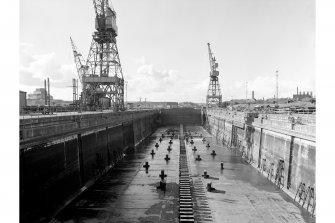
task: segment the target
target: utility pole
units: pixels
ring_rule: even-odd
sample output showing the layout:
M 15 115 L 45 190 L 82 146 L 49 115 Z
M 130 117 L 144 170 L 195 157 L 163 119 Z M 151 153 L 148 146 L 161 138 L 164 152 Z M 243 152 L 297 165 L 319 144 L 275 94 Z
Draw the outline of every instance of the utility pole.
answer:
M 276 98 L 278 104 L 278 69 L 276 72 Z

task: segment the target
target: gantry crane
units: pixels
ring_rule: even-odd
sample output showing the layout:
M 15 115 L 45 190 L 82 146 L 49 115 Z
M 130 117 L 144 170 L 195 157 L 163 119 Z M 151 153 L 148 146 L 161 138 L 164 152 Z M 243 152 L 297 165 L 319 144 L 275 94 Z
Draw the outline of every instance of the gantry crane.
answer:
M 218 66 L 218 64 L 216 61 L 215 56 L 214 58 L 210 48 L 210 43 L 207 43 L 208 47 L 209 56 L 210 68 L 210 80 L 207 93 L 206 102 L 207 108 L 216 107 L 221 107 L 222 103 L 222 97 L 219 82 L 218 75 L 219 77 L 219 71 L 217 70 Z
M 82 98 L 81 100 L 84 106 L 89 109 L 95 109 L 105 107 L 111 108 L 116 111 L 124 110 L 124 80 L 116 42 L 116 37 L 118 33 L 118 29 L 116 23 L 116 14 L 114 10 L 110 5 L 108 0 L 93 0 L 93 3 L 96 15 L 95 22 L 95 27 L 96 31 L 94 32 L 87 60 L 85 64 L 84 64 L 82 56 L 78 51 L 71 38 L 71 42 L 78 74 L 83 87 Z

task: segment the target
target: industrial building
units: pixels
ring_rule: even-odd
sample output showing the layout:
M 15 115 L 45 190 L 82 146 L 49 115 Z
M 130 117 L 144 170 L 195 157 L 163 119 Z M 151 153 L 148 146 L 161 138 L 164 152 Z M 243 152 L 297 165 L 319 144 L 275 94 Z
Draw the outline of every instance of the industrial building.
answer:
M 23 91 L 20 90 L 19 93 L 19 104 L 20 110 L 21 112 L 22 108 L 26 107 L 27 105 L 27 101 L 26 97 L 27 93 Z
M 36 88 L 36 90 L 32 93 L 28 94 L 27 105 L 30 106 L 41 106 L 46 105 L 46 100 L 47 96 L 46 89 L 44 88 Z M 52 105 L 53 98 L 54 97 L 50 95 L 50 101 Z
M 46 101 L 47 95 L 45 88 L 38 88 L 32 93 L 28 94 L 28 98 L 24 106 L 42 106 L 46 105 Z M 53 106 L 68 106 L 74 102 L 71 101 L 66 101 L 59 99 L 54 99 L 53 96 L 50 95 L 50 105 Z M 20 108 L 21 106 L 21 90 L 20 92 Z M 24 93 L 26 93 L 25 91 Z
M 313 99 L 313 95 L 312 91 L 310 92 L 305 91 L 301 92 L 301 90 L 299 93 L 297 92 L 298 93 L 293 95 L 293 100 L 296 101 L 308 101 L 312 99 Z

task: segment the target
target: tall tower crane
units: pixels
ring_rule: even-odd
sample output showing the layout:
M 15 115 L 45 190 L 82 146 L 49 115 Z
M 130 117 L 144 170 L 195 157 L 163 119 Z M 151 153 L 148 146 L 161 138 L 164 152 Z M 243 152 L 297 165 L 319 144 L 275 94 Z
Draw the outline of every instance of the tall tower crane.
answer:
M 216 61 L 216 60 L 211 51 L 210 44 L 211 43 L 207 43 L 208 47 L 209 56 L 210 70 L 210 80 L 207 93 L 206 102 L 207 108 L 214 107 L 221 107 L 222 103 L 222 97 L 219 82 L 218 75 L 219 77 L 219 71 L 217 70 L 218 66 L 218 64 Z
M 81 55 L 76 48 L 71 39 L 78 75 L 83 87 L 82 102 L 86 108 L 93 109 L 104 107 L 109 107 L 116 111 L 124 110 L 124 80 L 116 42 L 116 37 L 118 34 L 118 29 L 116 23 L 116 13 L 110 5 L 108 0 L 93 0 L 96 17 L 95 18 L 95 31 L 92 36 L 92 40 L 87 60 L 85 64 L 84 63 Z

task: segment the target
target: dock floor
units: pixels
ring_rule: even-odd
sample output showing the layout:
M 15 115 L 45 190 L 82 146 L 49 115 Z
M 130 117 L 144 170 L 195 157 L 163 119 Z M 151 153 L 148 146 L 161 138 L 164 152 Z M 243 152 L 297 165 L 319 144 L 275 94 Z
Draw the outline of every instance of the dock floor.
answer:
M 60 213 L 55 217 L 61 222 L 148 222 L 179 222 L 178 216 L 179 192 L 178 188 L 179 176 L 179 140 L 177 136 L 173 141 L 171 153 L 167 151 L 169 138 L 165 138 L 160 144 L 158 139 L 167 128 L 159 128 L 146 143 L 125 156 L 124 160 L 93 186 L 82 194 Z M 256 223 L 267 222 L 302 222 L 313 223 L 315 219 L 283 192 L 278 189 L 253 167 L 244 161 L 239 155 L 217 143 L 202 127 L 195 126 L 191 127 L 187 126 L 184 130 L 189 131 L 193 134 L 202 134 L 211 145 L 208 149 L 200 137 L 195 137 L 193 145 L 186 143 L 186 148 L 190 173 L 193 183 L 193 198 L 196 222 L 251 222 Z M 165 192 L 156 188 L 159 184 L 161 170 L 165 170 L 167 187 Z M 203 189 L 210 181 L 216 190 L 212 192 Z M 147 160 L 150 166 L 147 173 L 143 166 Z M 207 180 L 202 175 L 205 169 L 210 176 Z M 171 159 L 167 163 L 164 159 L 167 153 Z M 209 154 L 215 149 L 217 155 L 214 157 Z M 196 161 L 197 154 L 201 157 L 202 161 Z M 156 153 L 152 158 L 150 154 L 153 149 Z M 224 169 L 219 168 L 222 160 L 224 164 Z M 195 145 L 198 151 L 191 151 Z M 156 150 L 155 146 L 156 142 L 160 145 Z M 179 125 L 173 128 L 179 130 Z M 195 194 L 201 193 L 202 197 Z

